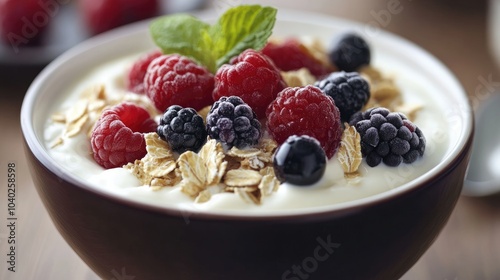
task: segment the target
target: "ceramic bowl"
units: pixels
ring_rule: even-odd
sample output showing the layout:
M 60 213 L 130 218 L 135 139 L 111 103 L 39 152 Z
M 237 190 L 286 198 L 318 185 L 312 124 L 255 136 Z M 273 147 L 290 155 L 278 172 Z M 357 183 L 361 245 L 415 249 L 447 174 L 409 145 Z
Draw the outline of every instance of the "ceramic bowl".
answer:
M 408 41 L 369 26 L 319 15 L 293 11 L 279 11 L 274 35 L 309 35 L 323 37 L 347 30 L 362 32 L 371 43 L 375 53 L 375 63 L 408 71 L 434 86 L 451 108 L 448 121 L 457 125 L 451 144 L 441 162 L 425 174 L 402 186 L 377 195 L 316 210 L 264 215 L 242 215 L 230 212 L 220 213 L 189 211 L 167 206 L 160 207 L 119 197 L 95 188 L 68 172 L 49 155 L 47 146 L 44 142 L 44 125 L 52 112 L 54 100 L 59 99 L 58 95 L 81 78 L 86 73 L 102 63 L 127 55 L 144 51 L 152 47 L 146 23 L 131 25 L 93 38 L 68 51 L 53 62 L 39 75 L 28 90 L 22 107 L 21 120 L 27 156 L 36 188 L 56 227 L 67 242 L 88 265 L 104 280 L 116 277 L 114 273 L 122 271 L 136 279 L 290 279 L 398 279 L 418 260 L 435 239 L 446 223 L 459 197 L 470 154 L 473 131 L 473 117 L 466 95 L 452 73 L 431 55 Z

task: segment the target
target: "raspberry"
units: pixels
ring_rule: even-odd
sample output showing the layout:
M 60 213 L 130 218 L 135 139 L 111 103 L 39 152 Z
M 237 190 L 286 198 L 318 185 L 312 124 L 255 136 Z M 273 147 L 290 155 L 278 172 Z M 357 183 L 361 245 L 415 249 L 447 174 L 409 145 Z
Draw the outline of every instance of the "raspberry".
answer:
M 43 44 L 43 36 L 53 19 L 46 14 L 45 5 L 47 1 L 33 0 L 25 0 L 21 1 L 17 0 L 0 0 L 0 40 L 1 40 L 10 45 L 15 49 L 19 46 L 33 46 Z
M 127 89 L 132 92 L 139 94 L 144 94 L 146 93 L 144 85 L 144 78 L 146 74 L 149 64 L 157 57 L 161 56 L 161 52 L 158 50 L 156 50 L 146 54 L 138 59 L 132 66 L 127 75 L 126 83 Z
M 345 33 L 335 38 L 331 48 L 328 52 L 329 53 L 330 61 L 341 70 L 349 72 L 355 71 L 361 67 L 361 66 L 370 64 L 371 56 L 371 52 L 369 47 L 365 40 L 361 37 L 355 34 L 349 33 Z
M 152 17 L 158 14 L 161 4 L 159 0 L 78 0 L 79 10 L 82 13 L 84 22 L 92 34 L 100 33 L 125 24 Z M 60 3 L 61 1 L 56 1 Z
M 146 156 L 146 147 L 143 133 L 152 132 L 156 130 L 157 125 L 146 110 L 141 107 L 131 103 L 122 103 L 104 111 L 96 123 L 91 136 L 91 145 L 94 159 L 97 163 L 105 168 L 109 168 L 120 167 L 128 163 Z
M 157 134 L 164 140 L 168 142 L 173 151 L 180 153 L 182 153 L 189 150 L 197 152 L 206 141 L 207 134 L 203 118 L 192 108 L 183 108 L 177 105 L 173 105 L 168 108 L 160 119 L 160 123 L 157 129 Z
M 215 76 L 215 88 L 212 95 L 214 100 L 217 100 L 224 96 L 239 96 L 253 109 L 259 118 L 263 118 L 267 107 L 276 97 L 277 95 L 286 85 L 281 76 L 280 72 L 268 57 L 254 50 L 248 49 L 240 54 L 238 57 L 232 59 L 231 64 L 227 64 L 220 67 Z
M 214 79 L 212 74 L 205 68 L 197 64 L 186 57 L 176 54 L 163 55 L 153 60 L 149 66 L 144 79 L 144 85 L 148 96 L 153 102 L 158 110 L 164 112 L 170 105 L 178 105 L 184 107 L 191 107 L 198 110 L 213 103 L 211 95 L 214 84 Z
M 340 113 L 332 98 L 322 93 L 320 89 L 313 86 L 309 85 L 304 87 L 287 88 L 278 94 L 278 97 L 268 106 L 267 113 L 268 129 L 272 137 L 280 144 L 284 142 L 289 136 L 296 135 L 307 135 L 316 138 L 321 144 L 328 158 L 331 158 L 335 153 L 340 143 L 342 132 Z
M 274 169 L 277 177 L 280 181 L 302 186 L 312 185 L 321 179 L 326 169 L 326 164 L 327 162 L 325 152 L 320 145 L 320 143 L 315 139 L 306 135 L 300 136 L 293 135 L 288 138 L 276 151 L 273 158 Z
M 348 121 L 352 115 L 362 109 L 362 108 L 367 102 L 370 96 L 370 90 L 368 82 L 357 73 L 353 72 L 348 73 L 341 71 L 343 72 L 336 72 L 331 74 L 326 78 L 315 83 L 316 86 L 320 88 L 323 92 L 333 98 L 337 107 L 339 108 L 342 121 Z
M 387 109 L 382 107 L 376 107 L 363 112 L 359 112 L 353 115 L 349 125 L 354 125 L 361 137 L 361 143 L 362 153 L 366 160 L 367 164 L 372 167 L 376 166 L 382 162 L 389 166 L 397 166 L 403 163 L 413 163 L 424 154 L 426 144 L 426 140 L 421 130 L 407 118 L 404 114 L 396 112 L 391 112 Z
M 327 66 L 313 56 L 307 48 L 298 40 L 294 38 L 289 38 L 280 43 L 268 42 L 261 52 L 270 58 L 280 70 L 285 71 L 297 70 L 306 67 L 315 77 L 321 77 L 333 71 L 332 67 Z
M 213 104 L 207 116 L 207 127 L 208 135 L 213 139 L 219 140 L 227 148 L 234 146 L 241 149 L 250 146 L 257 144 L 261 136 L 261 125 L 255 113 L 240 97 L 234 96 L 222 97 Z

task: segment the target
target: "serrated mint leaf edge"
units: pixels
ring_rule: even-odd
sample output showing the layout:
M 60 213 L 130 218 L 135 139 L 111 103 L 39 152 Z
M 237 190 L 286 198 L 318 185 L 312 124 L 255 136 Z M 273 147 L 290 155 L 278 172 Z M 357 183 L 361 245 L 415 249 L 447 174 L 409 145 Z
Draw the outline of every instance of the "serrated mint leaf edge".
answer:
M 236 21 L 241 21 L 241 13 L 245 13 L 244 18 L 248 20 L 248 14 L 252 12 L 251 24 L 239 29 L 250 31 L 242 39 L 236 42 L 233 46 L 226 47 L 222 54 L 218 54 L 216 68 L 217 68 L 230 61 L 230 59 L 238 55 L 246 49 L 253 49 L 258 51 L 264 47 L 273 30 L 276 19 L 277 9 L 270 7 L 263 7 L 259 5 L 246 5 L 244 10 L 228 10 L 211 29 L 211 31 L 217 30 L 219 31 L 224 29 L 228 25 L 225 21 L 233 22 L 236 18 Z M 220 52 L 220 47 L 216 49 Z M 226 43 L 228 37 L 226 36 Z M 232 25 L 231 28 L 235 28 Z
M 215 73 L 219 67 L 228 62 L 234 57 L 249 48 L 259 50 L 263 48 L 271 35 L 276 19 L 277 10 L 272 7 L 256 5 L 243 5 L 228 9 L 218 20 L 213 26 L 189 14 L 182 13 L 169 15 L 161 17 L 152 21 L 150 25 L 150 33 L 156 45 L 161 49 L 164 54 L 169 54 L 176 53 L 190 58 L 207 68 L 210 72 Z M 246 35 L 226 51 L 220 52 L 221 47 L 216 45 L 227 42 L 227 37 L 221 36 L 222 27 L 225 16 L 232 15 L 234 19 L 241 17 L 241 13 L 254 13 L 252 24 L 254 27 L 245 29 L 257 30 Z M 255 24 L 255 18 L 264 18 L 260 23 Z M 185 27 L 199 25 L 199 28 L 187 28 Z
M 162 17 L 155 20 L 150 24 L 150 32 L 154 42 L 161 49 L 164 54 L 170 54 L 177 53 L 183 55 L 192 59 L 203 65 L 211 64 L 215 65 L 215 59 L 206 54 L 211 47 L 204 42 L 204 34 L 208 32 L 210 25 L 189 14 L 175 14 Z

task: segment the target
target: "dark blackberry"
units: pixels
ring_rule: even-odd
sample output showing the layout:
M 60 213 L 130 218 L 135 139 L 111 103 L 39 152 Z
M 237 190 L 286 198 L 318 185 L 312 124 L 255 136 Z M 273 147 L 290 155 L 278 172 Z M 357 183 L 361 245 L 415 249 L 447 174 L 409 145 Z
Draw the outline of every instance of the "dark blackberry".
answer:
M 363 155 L 366 159 L 367 164 L 372 167 L 376 166 L 382 162 L 389 166 L 397 166 L 402 163 L 412 163 L 424 154 L 426 143 L 425 137 L 420 129 L 408 119 L 404 114 L 396 112 L 390 112 L 388 109 L 381 107 L 372 108 L 364 112 L 359 112 L 353 115 L 349 123 L 360 133 L 361 139 L 361 150 Z
M 334 72 L 324 79 L 315 83 L 315 86 L 319 87 L 323 92 L 334 99 L 336 105 L 339 109 L 342 121 L 348 121 L 352 115 L 362 109 L 362 108 L 367 102 L 370 97 L 370 88 L 368 82 L 356 72 L 346 72 L 342 71 L 340 72 Z
M 318 140 L 312 137 L 306 135 L 300 136 L 292 135 L 277 149 L 274 155 L 273 161 L 275 173 L 278 179 L 282 182 L 287 182 L 291 184 L 303 186 L 314 184 L 321 179 L 325 171 L 327 160 L 326 155 Z
M 334 40 L 328 52 L 330 60 L 339 70 L 350 72 L 355 71 L 361 67 L 361 66 L 370 64 L 371 56 L 371 52 L 369 46 L 363 38 L 355 34 L 351 33 L 346 33 L 334 38 Z
M 239 97 L 235 96 L 225 97 L 223 96 L 213 104 L 207 116 L 207 131 L 210 138 L 220 141 L 226 148 L 230 148 L 234 146 L 240 149 L 257 144 L 261 136 L 261 125 L 254 111 Z
M 169 106 L 161 118 L 157 129 L 157 133 L 160 137 L 162 139 L 168 142 L 173 151 L 180 153 L 182 153 L 189 150 L 197 152 L 206 141 L 207 134 L 203 120 L 203 118 L 192 108 L 184 108 L 177 105 Z

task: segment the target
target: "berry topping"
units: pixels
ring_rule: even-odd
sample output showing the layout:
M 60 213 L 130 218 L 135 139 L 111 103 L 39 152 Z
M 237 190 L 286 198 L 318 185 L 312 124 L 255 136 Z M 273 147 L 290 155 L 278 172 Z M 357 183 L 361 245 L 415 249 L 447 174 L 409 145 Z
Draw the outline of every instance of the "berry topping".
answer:
M 280 70 L 285 71 L 297 70 L 303 68 L 307 68 L 314 76 L 319 77 L 332 72 L 332 69 L 313 56 L 305 45 L 295 38 L 289 38 L 284 41 L 279 43 L 269 41 L 261 52 L 270 58 Z
M 276 97 L 277 95 L 286 85 L 281 76 L 280 72 L 268 57 L 254 50 L 248 49 L 235 58 L 231 60 L 231 64 L 226 64 L 219 68 L 215 76 L 215 88 L 213 92 L 213 99 L 217 100 L 224 96 L 239 96 L 253 109 L 259 118 L 263 118 L 267 107 Z
M 227 148 L 234 146 L 240 149 L 257 144 L 261 136 L 261 125 L 255 113 L 240 97 L 234 96 L 222 97 L 213 104 L 207 116 L 207 130 L 210 137 L 219 141 Z
M 363 155 L 366 159 L 367 164 L 372 167 L 376 166 L 382 162 L 389 166 L 397 166 L 403 163 L 412 163 L 424 154 L 426 141 L 421 130 L 407 118 L 404 114 L 396 112 L 390 112 L 388 109 L 381 107 L 372 108 L 364 112 L 359 112 L 353 115 L 350 122 L 360 134 L 361 138 L 361 150 Z
M 335 38 L 331 48 L 328 52 L 331 61 L 338 69 L 349 72 L 355 71 L 361 66 L 370 64 L 371 54 L 369 46 L 363 38 L 355 34 L 347 33 L 348 34 L 343 34 Z
M 126 84 L 128 90 L 135 93 L 142 94 L 146 93 L 144 85 L 144 78 L 146 74 L 149 64 L 157 57 L 161 56 L 161 52 L 158 50 L 156 50 L 146 54 L 138 59 L 132 66 L 127 75 Z
M 156 122 L 152 119 L 147 111 L 142 107 L 129 103 L 122 103 L 104 111 L 96 123 L 91 136 L 91 145 L 94 159 L 97 163 L 105 168 L 109 168 L 120 167 L 128 163 L 146 156 L 146 147 L 143 133 L 154 132 L 157 126 Z
M 171 105 L 165 112 L 161 118 L 159 125 L 157 128 L 157 132 L 160 138 L 168 142 L 173 151 L 180 153 L 182 153 L 188 150 L 197 152 L 206 141 L 207 134 L 203 118 L 192 108 L 183 108 L 177 105 Z
M 353 114 L 361 110 L 362 108 L 367 102 L 370 96 L 370 90 L 368 82 L 357 73 L 353 72 L 347 73 L 343 71 L 341 72 L 336 72 L 331 74 L 326 78 L 320 81 L 316 82 L 316 86 L 320 88 L 323 92 L 333 98 L 337 107 L 338 107 L 340 112 L 342 121 L 348 121 Z
M 303 186 L 308 185 L 312 185 L 321 179 L 325 171 L 327 161 L 325 153 L 320 144 L 316 139 L 305 135 L 300 136 L 292 135 L 276 150 L 273 159 L 274 168 L 276 176 L 282 183 L 287 182 L 291 184 Z
M 287 88 L 278 94 L 278 96 L 270 105 L 267 110 L 268 129 L 271 135 L 279 144 L 284 143 L 289 136 L 296 135 L 308 135 L 317 139 L 321 144 L 328 158 L 331 158 L 335 153 L 340 143 L 342 132 L 340 114 L 332 98 L 323 94 L 319 88 L 310 85 L 303 87 Z
M 213 75 L 205 68 L 197 64 L 186 57 L 176 54 L 170 55 L 162 55 L 152 61 L 149 66 L 144 79 L 144 85 L 148 96 L 153 102 L 158 110 L 164 112 L 170 105 L 178 105 L 184 107 L 191 107 L 198 110 L 213 103 L 211 95 L 214 83 Z

